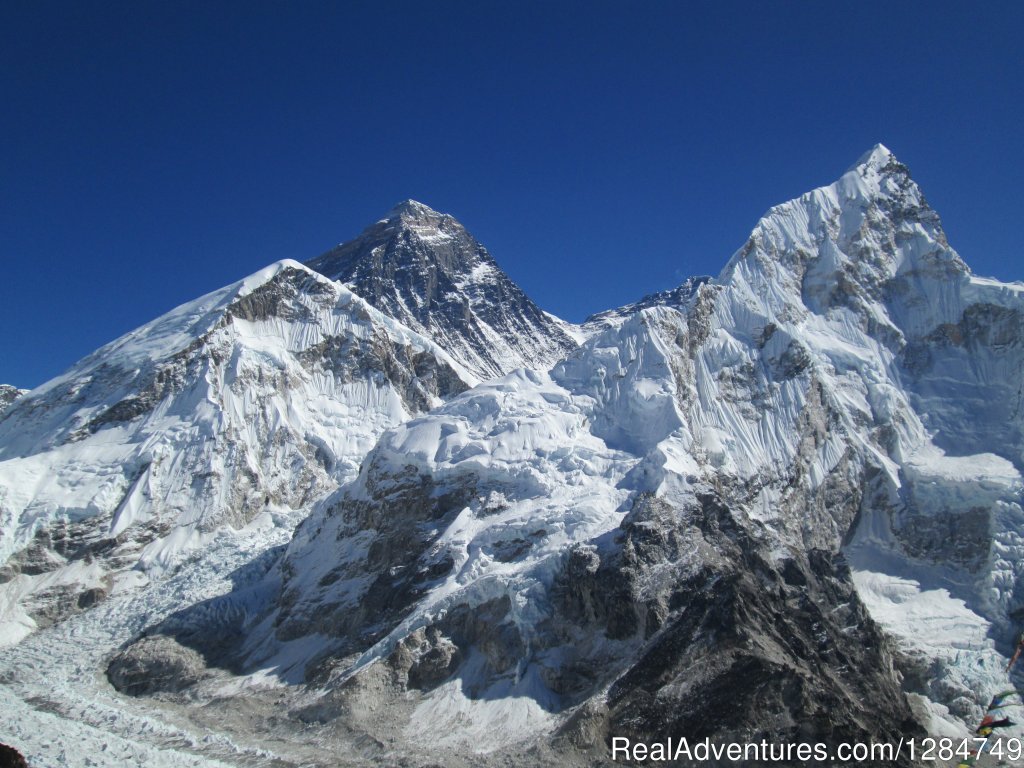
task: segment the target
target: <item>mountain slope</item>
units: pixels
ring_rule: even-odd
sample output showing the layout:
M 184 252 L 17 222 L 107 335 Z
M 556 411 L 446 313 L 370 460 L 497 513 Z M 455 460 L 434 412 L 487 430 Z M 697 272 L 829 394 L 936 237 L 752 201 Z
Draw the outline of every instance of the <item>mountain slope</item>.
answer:
M 2 573 L 3 639 L 9 642 L 96 603 L 108 595 L 166 572 L 230 531 L 293 526 L 308 505 L 354 475 L 360 460 L 382 431 L 466 388 L 459 366 L 433 344 L 386 317 L 347 290 L 294 262 L 279 262 L 246 279 L 180 307 L 90 355 L 67 372 L 18 400 L 0 416 L 0 556 L 5 562 Z
M 258 591 L 228 596 L 240 645 L 212 650 L 204 638 L 204 618 L 225 613 L 216 603 L 151 628 L 221 663 L 310 684 L 293 695 L 294 710 L 373 743 L 402 743 L 428 754 L 498 751 L 509 756 L 540 740 L 563 756 L 603 755 L 611 734 L 655 742 L 668 733 L 746 741 L 890 741 L 925 732 L 966 736 L 993 691 L 1010 685 L 1003 670 L 1022 611 L 1020 372 L 1024 367 L 1024 286 L 975 277 L 949 246 L 939 220 L 902 164 L 878 145 L 836 182 L 770 210 L 717 278 L 672 292 L 631 314 L 622 311 L 550 373 L 520 372 L 483 384 L 382 435 L 354 482 L 317 506 Z M 217 676 L 189 694 L 204 697 L 223 683 Z M 140 661 L 132 646 L 116 664 Z
M 307 263 L 310 268 L 343 283 L 374 306 L 414 330 L 435 341 L 482 380 L 498 376 L 519 367 L 548 368 L 577 346 L 566 324 L 540 310 L 498 266 L 488 252 L 453 217 L 439 213 L 418 202 L 406 200 L 356 238 Z

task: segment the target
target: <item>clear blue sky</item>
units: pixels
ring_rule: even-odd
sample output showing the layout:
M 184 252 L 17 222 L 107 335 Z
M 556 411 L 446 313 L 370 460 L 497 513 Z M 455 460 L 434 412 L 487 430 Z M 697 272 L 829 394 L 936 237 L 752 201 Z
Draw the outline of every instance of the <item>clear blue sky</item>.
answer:
M 412 197 L 459 218 L 540 305 L 570 320 L 673 286 L 690 274 L 716 273 L 768 207 L 835 179 L 862 153 L 881 140 L 907 164 L 945 223 L 951 241 L 977 273 L 1024 280 L 1019 237 L 1024 166 L 1023 3 L 713 2 L 225 2 L 66 2 L 15 0 L 0 7 L 0 381 L 35 387 L 96 347 L 174 306 L 285 257 L 305 260 L 354 235 L 401 199 Z

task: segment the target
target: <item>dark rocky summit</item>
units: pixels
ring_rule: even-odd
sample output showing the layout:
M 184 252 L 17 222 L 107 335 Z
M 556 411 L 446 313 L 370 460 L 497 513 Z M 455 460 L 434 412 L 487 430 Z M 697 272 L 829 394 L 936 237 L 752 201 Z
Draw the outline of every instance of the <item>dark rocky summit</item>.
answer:
M 487 251 L 457 220 L 410 199 L 395 207 L 385 218 L 367 228 L 360 236 L 308 262 L 309 267 L 334 280 L 340 280 L 380 310 L 431 339 L 463 363 L 481 380 L 497 376 L 519 367 L 548 368 L 577 346 L 560 322 L 541 310 L 501 269 Z

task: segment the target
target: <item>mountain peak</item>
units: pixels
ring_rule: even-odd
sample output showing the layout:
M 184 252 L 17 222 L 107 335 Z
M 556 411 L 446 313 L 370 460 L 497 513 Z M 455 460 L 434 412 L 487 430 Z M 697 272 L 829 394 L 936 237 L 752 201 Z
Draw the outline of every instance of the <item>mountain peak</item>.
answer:
M 937 213 L 930 206 L 908 170 L 887 147 L 878 143 L 838 180 L 770 209 L 755 227 L 746 244 L 732 257 L 715 282 L 722 284 L 743 284 L 756 295 L 771 295 L 770 310 L 779 317 L 795 316 L 807 311 L 823 315 L 840 308 L 858 313 L 865 324 L 885 325 L 894 337 L 937 325 L 940 307 L 907 313 L 905 307 L 885 304 L 887 293 L 911 275 L 919 289 L 926 280 L 936 284 L 958 283 L 971 271 L 949 245 Z M 902 326 L 893 325 L 895 315 Z
M 411 199 L 402 201 L 353 240 L 340 245 L 306 264 L 309 268 L 346 285 L 373 306 L 417 332 L 434 340 L 482 380 L 525 366 L 549 367 L 577 346 L 559 324 L 537 307 L 494 261 L 488 252 L 455 218 Z
M 882 143 L 877 143 L 869 150 L 862 155 L 847 171 L 851 171 L 864 166 L 883 168 L 891 162 L 896 159 L 894 153 Z
M 398 219 L 414 220 L 452 218 L 446 214 L 441 213 L 424 204 L 412 199 L 406 199 L 393 206 L 380 221 L 392 221 Z

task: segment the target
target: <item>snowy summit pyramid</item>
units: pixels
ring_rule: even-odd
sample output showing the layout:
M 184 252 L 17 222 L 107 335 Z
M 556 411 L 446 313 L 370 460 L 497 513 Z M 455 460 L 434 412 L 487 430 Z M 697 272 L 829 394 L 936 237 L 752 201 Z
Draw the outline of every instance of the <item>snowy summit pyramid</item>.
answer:
M 566 330 L 568 326 L 542 311 L 497 265 L 488 252 L 456 219 L 412 200 L 405 200 L 356 238 L 307 263 L 309 267 L 334 280 L 339 280 L 371 304 L 413 330 L 429 337 L 482 380 L 503 374 L 519 367 L 548 368 L 577 346 Z

